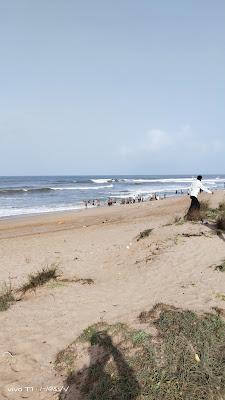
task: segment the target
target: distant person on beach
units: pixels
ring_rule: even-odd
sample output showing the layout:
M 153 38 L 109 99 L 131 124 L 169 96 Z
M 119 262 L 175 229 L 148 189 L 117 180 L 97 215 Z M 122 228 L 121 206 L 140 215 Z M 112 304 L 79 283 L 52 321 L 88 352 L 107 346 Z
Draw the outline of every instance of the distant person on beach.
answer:
M 194 180 L 190 188 L 190 192 L 191 204 L 187 214 L 187 219 L 198 218 L 200 217 L 200 204 L 197 197 L 201 190 L 211 194 L 214 192 L 212 192 L 202 184 L 201 179 L 202 181 L 202 176 L 198 174 L 197 179 Z

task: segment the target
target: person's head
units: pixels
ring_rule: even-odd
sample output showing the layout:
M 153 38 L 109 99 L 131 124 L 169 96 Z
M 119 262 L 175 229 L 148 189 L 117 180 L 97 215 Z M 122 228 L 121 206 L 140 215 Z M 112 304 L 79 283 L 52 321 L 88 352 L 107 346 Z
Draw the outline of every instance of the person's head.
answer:
M 198 175 L 197 178 L 197 180 L 201 181 L 202 180 L 202 176 L 200 175 Z

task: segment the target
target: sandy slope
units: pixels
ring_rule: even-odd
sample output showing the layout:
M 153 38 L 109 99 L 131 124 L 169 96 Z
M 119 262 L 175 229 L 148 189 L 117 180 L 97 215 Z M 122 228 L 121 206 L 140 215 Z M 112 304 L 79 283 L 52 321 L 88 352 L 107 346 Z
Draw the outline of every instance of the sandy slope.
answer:
M 174 217 L 183 215 L 189 203 L 189 199 L 186 197 L 139 204 L 94 210 L 87 210 L 78 214 L 71 213 L 4 221 L 0 222 L 1 281 L 6 281 L 10 277 L 14 287 L 18 287 L 27 277 L 30 272 L 39 270 L 42 266 L 57 262 L 64 278 L 93 278 L 94 285 L 84 285 L 72 282 L 59 285 L 50 284 L 26 296 L 24 300 L 16 303 L 8 311 L 0 313 L 0 399 L 47 399 L 56 398 L 53 391 L 44 389 L 50 386 L 61 386 L 63 381 L 53 368 L 56 354 L 78 336 L 84 328 L 93 323 L 103 320 L 110 322 L 121 321 L 137 324 L 137 316 L 140 311 L 150 309 L 155 303 L 160 302 L 199 311 L 211 311 L 214 306 L 225 308 L 225 303 L 217 297 L 218 293 L 225 293 L 225 275 L 210 268 L 225 258 L 225 238 L 218 237 L 210 227 L 197 224 L 167 225 L 174 221 Z M 212 196 L 206 195 L 215 207 L 225 196 L 225 192 L 218 192 Z M 151 234 L 148 238 L 137 241 L 137 234 L 147 228 L 154 228 Z M 185 233 L 201 234 L 200 236 L 184 237 Z M 22 388 L 18 393 L 8 391 L 14 387 Z

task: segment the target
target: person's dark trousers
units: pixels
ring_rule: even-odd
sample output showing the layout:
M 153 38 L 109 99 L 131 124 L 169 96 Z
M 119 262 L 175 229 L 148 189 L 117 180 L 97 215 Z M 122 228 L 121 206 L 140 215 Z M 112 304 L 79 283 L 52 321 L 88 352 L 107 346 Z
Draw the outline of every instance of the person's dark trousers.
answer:
M 191 200 L 190 210 L 194 209 L 195 210 L 200 210 L 200 204 L 198 200 L 195 196 L 192 196 L 190 197 L 192 201 Z
M 190 196 L 191 200 L 191 204 L 187 214 L 187 218 L 191 220 L 192 219 L 199 219 L 200 217 L 200 204 L 198 200 L 195 196 Z

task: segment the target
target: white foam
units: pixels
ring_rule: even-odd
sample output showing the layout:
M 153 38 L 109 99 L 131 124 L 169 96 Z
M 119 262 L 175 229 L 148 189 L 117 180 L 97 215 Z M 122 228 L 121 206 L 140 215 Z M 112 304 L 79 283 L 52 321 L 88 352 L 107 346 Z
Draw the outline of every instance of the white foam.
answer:
M 111 182 L 114 180 L 110 178 L 106 178 L 102 179 L 103 178 L 99 179 L 91 179 L 92 182 L 101 184 L 102 183 L 106 183 Z
M 5 208 L 0 209 L 0 218 L 5 217 L 9 217 L 13 216 L 38 214 L 47 213 L 58 212 L 62 211 L 79 210 L 84 208 L 84 206 L 82 205 L 75 205 L 73 206 L 49 207 L 25 208 L 19 208 L 9 209 Z
M 109 185 L 95 186 L 81 186 L 65 187 L 52 187 L 49 189 L 54 190 L 62 190 L 60 191 L 69 190 L 98 190 L 104 188 L 112 188 L 113 186 L 113 184 Z
M 130 183 L 174 183 L 189 183 L 193 182 L 194 178 L 166 178 L 164 179 L 124 179 L 120 180 L 121 182 Z M 225 180 L 225 179 L 224 179 L 217 177 L 218 178 L 210 179 L 204 179 L 202 182 L 210 184 L 215 184 L 218 182 L 224 182 Z

